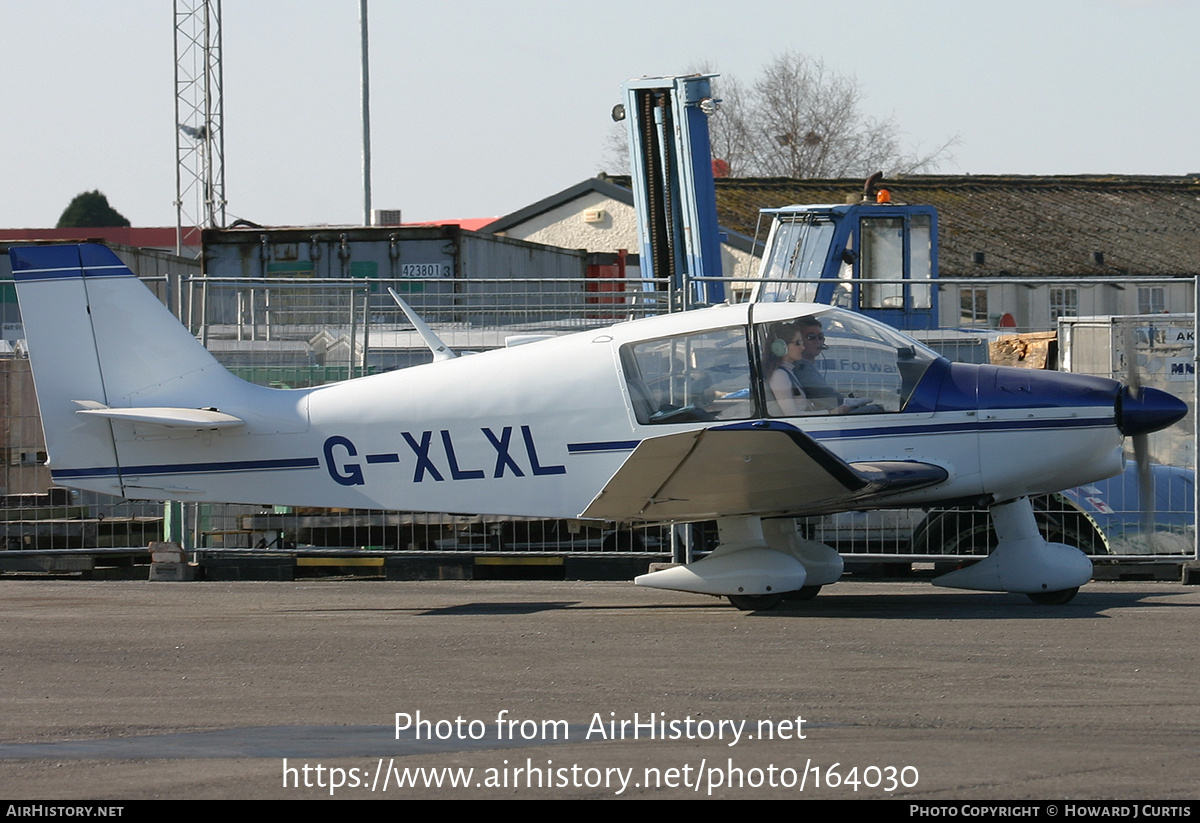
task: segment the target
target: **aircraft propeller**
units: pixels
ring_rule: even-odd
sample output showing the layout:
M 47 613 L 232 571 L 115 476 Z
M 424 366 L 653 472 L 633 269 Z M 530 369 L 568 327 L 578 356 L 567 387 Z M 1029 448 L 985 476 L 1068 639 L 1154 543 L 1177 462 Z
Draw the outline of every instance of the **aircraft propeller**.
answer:
M 1147 551 L 1154 553 L 1155 506 L 1155 488 L 1150 466 L 1149 433 L 1162 428 L 1186 415 L 1186 404 L 1165 392 L 1143 386 L 1137 359 L 1134 328 L 1128 325 L 1124 337 L 1126 378 L 1118 399 L 1117 410 L 1117 425 L 1122 433 L 1131 438 L 1137 472 L 1140 513 L 1140 530 L 1146 541 Z

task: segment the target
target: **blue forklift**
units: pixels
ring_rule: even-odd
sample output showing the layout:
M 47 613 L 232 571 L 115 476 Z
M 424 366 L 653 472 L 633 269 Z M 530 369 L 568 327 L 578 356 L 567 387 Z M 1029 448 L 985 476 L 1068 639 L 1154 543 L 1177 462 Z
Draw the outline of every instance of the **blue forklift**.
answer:
M 761 210 L 771 220 L 758 280 L 751 295 L 755 302 L 791 301 L 824 303 L 852 309 L 903 330 L 925 330 L 937 328 L 937 212 L 932 206 L 895 204 L 887 189 L 876 189 L 882 175 L 878 172 L 866 181 L 861 202 L 839 205 L 798 205 Z
M 770 221 L 760 272 L 750 298 L 755 301 L 819 302 L 851 308 L 906 331 L 937 328 L 937 214 L 934 207 L 894 203 L 887 189 L 878 189 L 881 173 L 867 179 L 860 202 L 836 205 L 798 205 L 761 210 Z M 624 84 L 624 102 L 613 110 L 614 120 L 626 120 L 643 277 L 669 280 L 683 300 L 671 310 L 686 309 L 726 301 L 728 289 L 721 277 L 721 233 L 718 225 L 708 120 L 720 104 L 712 97 L 711 74 L 634 79 Z

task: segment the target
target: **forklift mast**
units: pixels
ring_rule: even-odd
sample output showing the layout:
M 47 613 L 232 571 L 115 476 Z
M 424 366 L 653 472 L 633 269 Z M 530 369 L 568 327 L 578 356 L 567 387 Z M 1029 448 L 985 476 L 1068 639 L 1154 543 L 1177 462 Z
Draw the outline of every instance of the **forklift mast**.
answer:
M 721 278 L 721 251 L 707 118 L 717 109 L 711 95 L 711 76 L 694 75 L 685 77 L 661 77 L 627 81 L 623 88 L 634 197 L 641 253 L 642 276 L 648 278 L 669 278 L 683 299 L 683 309 L 726 301 L 723 282 L 703 278 Z
M 825 303 L 855 310 L 904 330 L 932 329 L 938 326 L 937 256 L 937 214 L 934 207 L 893 203 L 887 190 L 875 191 L 882 173 L 867 179 L 860 202 L 838 205 L 798 205 L 761 210 L 771 220 L 758 278 L 749 298 L 756 302 L 797 301 Z M 641 271 L 644 278 L 669 279 L 682 301 L 671 309 L 686 309 L 725 301 L 727 296 L 722 277 L 721 248 L 708 121 L 717 108 L 710 85 L 713 74 L 633 79 L 623 85 L 624 103 L 614 111 L 614 119 L 626 119 L 634 198 L 641 255 Z

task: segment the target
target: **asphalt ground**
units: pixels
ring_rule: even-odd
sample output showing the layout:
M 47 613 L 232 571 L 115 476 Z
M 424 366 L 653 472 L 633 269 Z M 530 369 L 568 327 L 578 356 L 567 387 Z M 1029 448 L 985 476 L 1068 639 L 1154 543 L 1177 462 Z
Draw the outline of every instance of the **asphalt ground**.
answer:
M 838 583 L 812 601 L 769 612 L 738 612 L 717 599 L 604 582 L 318 581 L 287 583 L 84 582 L 0 579 L 0 796 L 8 799 L 273 798 L 536 798 L 687 797 L 896 798 L 925 801 L 992 799 L 1193 799 L 1200 795 L 1200 722 L 1196 683 L 1200 588 L 1167 583 L 1092 583 L 1066 606 L 1037 606 L 1022 596 L 940 590 L 918 582 Z

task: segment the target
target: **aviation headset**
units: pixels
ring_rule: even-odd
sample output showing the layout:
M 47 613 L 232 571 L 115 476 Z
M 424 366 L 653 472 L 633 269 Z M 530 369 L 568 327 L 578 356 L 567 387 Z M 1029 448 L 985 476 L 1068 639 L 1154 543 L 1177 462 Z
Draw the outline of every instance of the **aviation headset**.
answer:
M 789 341 L 787 339 L 798 332 L 798 328 L 791 324 L 780 324 L 772 328 L 772 338 L 769 344 L 769 351 L 774 357 L 782 359 L 788 352 Z

